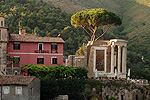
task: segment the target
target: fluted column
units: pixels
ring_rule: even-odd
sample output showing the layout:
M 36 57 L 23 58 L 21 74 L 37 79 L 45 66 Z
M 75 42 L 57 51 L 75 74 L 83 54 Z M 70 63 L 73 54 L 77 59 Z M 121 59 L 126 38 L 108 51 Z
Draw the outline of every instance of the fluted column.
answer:
M 111 73 L 114 73 L 114 45 L 111 45 Z
M 126 50 L 127 52 L 126 48 L 127 49 L 124 45 L 122 53 L 122 73 L 126 73 Z
M 118 73 L 120 73 L 121 65 L 121 46 L 118 46 Z

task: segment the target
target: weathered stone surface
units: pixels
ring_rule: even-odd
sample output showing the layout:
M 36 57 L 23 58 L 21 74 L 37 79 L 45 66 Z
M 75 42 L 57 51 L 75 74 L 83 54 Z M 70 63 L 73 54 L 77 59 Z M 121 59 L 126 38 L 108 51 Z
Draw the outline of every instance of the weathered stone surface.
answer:
M 6 71 L 7 61 L 7 35 L 8 31 L 6 30 L 9 28 L 5 27 L 4 17 L 2 16 L 0 16 L 1 23 L 0 26 L 0 75 L 6 75 Z M 3 25 L 2 23 L 3 21 Z
M 107 98 L 111 98 L 114 97 L 118 100 L 150 100 L 150 91 L 149 84 L 127 84 L 127 81 L 126 80 L 122 81 L 107 81 L 105 80 L 101 81 L 101 82 L 107 85 L 104 86 L 103 85 L 101 90 L 96 90 L 101 92 L 98 93 L 103 97 L 103 100 L 107 100 Z
M 66 62 L 66 66 L 74 66 L 75 67 L 80 66 L 84 67 L 85 66 L 84 63 L 84 58 L 86 57 L 82 56 L 74 55 L 70 55 L 69 54 L 68 59 Z

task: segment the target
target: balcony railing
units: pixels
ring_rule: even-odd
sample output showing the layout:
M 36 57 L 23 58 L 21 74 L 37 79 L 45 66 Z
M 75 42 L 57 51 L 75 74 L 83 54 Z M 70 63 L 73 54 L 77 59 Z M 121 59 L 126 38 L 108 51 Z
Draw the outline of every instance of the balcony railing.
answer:
M 12 64 L 7 64 L 7 67 L 13 67 L 11 66 L 16 67 L 21 67 L 21 65 L 19 63 L 15 64 L 10 63 Z
M 45 50 L 36 50 L 33 52 L 38 53 L 58 53 L 57 50 L 51 50 L 53 51 Z
M 49 53 L 49 50 L 36 50 L 33 52 L 38 53 Z

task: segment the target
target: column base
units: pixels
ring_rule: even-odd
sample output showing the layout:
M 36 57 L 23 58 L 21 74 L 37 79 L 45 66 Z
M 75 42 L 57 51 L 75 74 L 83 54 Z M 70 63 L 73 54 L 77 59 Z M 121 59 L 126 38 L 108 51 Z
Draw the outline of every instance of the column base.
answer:
M 109 73 L 97 71 L 97 77 L 115 77 L 115 73 Z M 118 73 L 117 76 L 118 80 L 120 78 L 126 78 L 126 73 Z M 92 74 L 94 75 L 94 73 Z M 95 76 L 93 76 L 93 77 L 94 77 Z

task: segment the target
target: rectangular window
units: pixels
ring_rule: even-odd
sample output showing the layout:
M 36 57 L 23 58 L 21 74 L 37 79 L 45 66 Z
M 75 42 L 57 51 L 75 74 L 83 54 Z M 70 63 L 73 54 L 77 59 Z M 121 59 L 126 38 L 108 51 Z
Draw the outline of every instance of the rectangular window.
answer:
M 6 87 L 3 87 L 3 90 L 4 94 L 9 94 L 10 89 L 9 91 L 10 88 L 8 86 L 4 86 Z
M 22 95 L 22 87 L 16 87 L 16 94 L 18 95 Z
M 16 64 L 20 63 L 20 57 L 18 56 L 14 56 L 14 61 L 12 62 Z
M 121 95 L 121 100 L 125 100 L 123 98 L 123 95 Z
M 1 26 L 3 26 L 3 21 L 1 21 Z
M 43 50 L 43 43 L 38 43 L 38 50 Z
M 37 64 L 44 64 L 44 58 L 39 57 L 38 59 L 37 57 Z
M 57 64 L 57 58 L 56 57 L 52 57 L 52 64 Z
M 14 75 L 18 75 L 18 72 L 16 71 L 15 70 Z
M 109 100 L 108 95 L 106 96 L 106 100 Z
M 136 95 L 136 100 L 138 100 L 138 95 Z
M 18 42 L 14 42 L 14 48 L 13 46 L 14 50 L 20 50 L 20 43 Z
M 33 88 L 30 88 L 31 91 L 31 95 L 33 95 Z
M 57 51 L 57 43 L 52 43 L 51 46 L 51 51 Z

